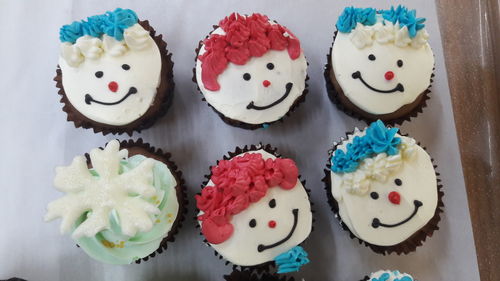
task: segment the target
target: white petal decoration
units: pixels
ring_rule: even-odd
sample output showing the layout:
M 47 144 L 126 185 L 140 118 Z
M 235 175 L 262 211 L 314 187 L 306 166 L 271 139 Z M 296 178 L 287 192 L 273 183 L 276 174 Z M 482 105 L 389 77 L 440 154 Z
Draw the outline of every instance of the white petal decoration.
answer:
M 144 29 L 141 25 L 138 23 L 124 30 L 124 39 L 128 47 L 133 50 L 141 50 L 151 45 L 153 40 L 149 34 L 149 32 Z
M 102 41 L 98 38 L 92 37 L 87 35 L 82 37 L 78 38 L 75 44 L 78 47 L 85 58 L 94 59 L 96 59 L 100 57 L 103 51 L 102 46 Z
M 351 32 L 350 37 L 351 42 L 358 48 L 361 49 L 367 46 L 371 46 L 373 42 L 373 38 L 374 30 L 371 26 L 365 26 L 359 23 L 357 23 L 356 28 Z
M 124 54 L 127 50 L 127 46 L 126 46 L 124 41 L 119 41 L 112 37 L 107 35 L 103 35 L 102 39 L 103 45 L 105 52 L 106 52 L 113 56 L 120 56 Z
M 66 62 L 69 66 L 74 67 L 78 67 L 80 64 L 84 59 L 79 48 L 76 46 L 68 42 L 66 42 L 61 44 L 60 49 L 61 56 Z

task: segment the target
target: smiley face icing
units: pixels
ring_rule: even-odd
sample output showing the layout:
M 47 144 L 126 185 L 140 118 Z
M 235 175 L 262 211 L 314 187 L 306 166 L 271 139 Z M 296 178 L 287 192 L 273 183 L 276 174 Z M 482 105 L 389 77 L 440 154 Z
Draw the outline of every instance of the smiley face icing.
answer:
M 373 122 L 367 129 L 361 131 L 357 130 L 343 142 L 337 146 L 331 159 L 331 193 L 338 204 L 339 214 L 342 221 L 356 237 L 370 244 L 380 246 L 392 246 L 403 242 L 421 229 L 434 217 L 438 203 L 438 195 L 436 174 L 431 159 L 424 149 L 417 145 L 414 139 L 397 134 L 397 128 L 388 129 L 381 121 Z
M 363 9 L 350 7 L 346 8 L 337 21 L 338 32 L 333 43 L 330 62 L 333 72 L 333 78 L 343 95 L 352 105 L 354 111 L 359 111 L 368 115 L 374 120 L 374 116 L 386 120 L 383 115 L 392 114 L 391 119 L 396 118 L 401 114 L 406 114 L 418 105 L 421 97 L 429 87 L 434 66 L 434 55 L 427 41 L 429 36 L 424 27 L 425 18 L 416 18 L 415 10 L 411 11 L 402 6 L 388 10 L 377 10 L 370 8 Z
M 274 22 L 269 21 L 268 17 L 258 14 L 244 16 L 234 13 L 221 21 L 219 25 L 201 45 L 196 62 L 196 78 L 199 87 L 206 100 L 214 109 L 225 117 L 245 124 L 254 125 L 274 122 L 282 118 L 303 94 L 305 86 L 307 64 L 298 39 L 286 28 Z
M 162 68 L 162 60 L 159 48 L 149 33 L 138 21 L 136 14 L 131 10 L 116 9 L 103 15 L 89 17 L 87 21 L 77 22 L 61 28 L 61 55 L 58 62 L 62 72 L 62 83 L 66 97 L 74 108 L 88 119 L 103 124 L 114 126 L 124 126 L 144 116 L 154 101 L 160 81 L 160 75 Z
M 198 218 L 203 234 L 210 245 L 221 255 L 233 264 L 243 266 L 254 266 L 273 261 L 278 265 L 278 273 L 298 271 L 300 266 L 308 262 L 307 255 L 302 248 L 298 245 L 308 237 L 312 226 L 312 217 L 311 208 L 307 192 L 298 178 L 298 170 L 292 159 L 279 158 L 263 149 L 259 149 L 238 155 L 228 160 L 220 160 L 217 166 L 212 167 L 212 176 L 200 194 L 196 196 L 197 205 L 200 210 Z

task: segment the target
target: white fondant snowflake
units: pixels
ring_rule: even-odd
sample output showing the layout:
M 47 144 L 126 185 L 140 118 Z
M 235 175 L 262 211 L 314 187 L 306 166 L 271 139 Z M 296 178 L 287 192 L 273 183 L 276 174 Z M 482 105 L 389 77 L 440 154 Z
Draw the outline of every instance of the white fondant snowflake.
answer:
M 91 237 L 103 230 L 110 228 L 109 214 L 113 209 L 118 215 L 122 233 L 129 236 L 133 236 L 138 232 L 148 232 L 153 226 L 154 220 L 153 215 L 161 213 L 159 209 L 145 199 L 154 196 L 157 192 L 153 185 L 153 170 L 154 160 L 147 158 L 134 168 L 119 175 L 120 161 L 128 156 L 128 150 L 119 150 L 120 144 L 116 139 L 108 143 L 104 149 L 94 149 L 89 153 L 93 169 L 100 177 L 95 177 L 89 171 L 85 156 L 76 156 L 70 166 L 56 168 L 56 175 L 53 183 L 57 189 L 67 194 L 65 196 L 49 203 L 45 220 L 49 221 L 61 217 L 61 233 L 70 232 L 76 220 L 85 212 L 91 211 L 85 220 L 73 232 L 72 237 L 76 239 L 83 236 Z

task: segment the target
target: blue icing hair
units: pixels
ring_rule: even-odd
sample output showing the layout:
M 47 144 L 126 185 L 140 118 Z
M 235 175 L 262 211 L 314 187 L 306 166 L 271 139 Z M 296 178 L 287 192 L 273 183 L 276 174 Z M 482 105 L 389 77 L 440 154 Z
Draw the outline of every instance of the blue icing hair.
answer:
M 398 21 L 401 28 L 405 26 L 408 28 L 410 38 L 414 38 L 417 32 L 426 26 L 422 23 L 424 23 L 426 19 L 424 18 L 416 18 L 416 10 L 408 10 L 405 6 L 399 5 L 396 9 L 392 6 L 390 10 L 382 10 L 380 11 L 384 19 L 391 22 L 395 25 Z
M 398 146 L 401 142 L 401 138 L 395 136 L 398 131 L 398 128 L 387 128 L 383 122 L 379 120 L 375 122 L 371 123 L 369 127 L 365 130 L 365 136 L 355 136 L 352 141 L 352 142 L 346 145 L 346 151 L 339 149 L 336 150 L 331 158 L 331 170 L 336 173 L 350 173 L 356 171 L 361 161 L 374 155 L 382 153 L 386 153 L 389 155 L 396 155 L 399 151 Z
M 346 7 L 337 21 L 336 26 L 339 31 L 344 33 L 348 33 L 352 31 L 356 26 L 358 22 L 364 25 L 374 25 L 376 22 L 376 10 L 372 8 L 357 8 L 350 6 L 352 7 Z
M 106 12 L 105 14 L 88 17 L 87 20 L 76 21 L 71 24 L 61 27 L 60 32 L 60 41 L 63 42 L 75 43 L 78 38 L 87 35 L 94 37 L 100 37 L 104 34 L 114 37 L 117 40 L 123 40 L 123 33 L 125 29 L 132 26 L 138 22 L 138 18 L 134 10 L 117 8 L 113 11 Z
M 388 10 L 376 10 L 372 8 L 364 8 L 346 7 L 337 21 L 336 26 L 339 32 L 348 33 L 354 29 L 358 23 L 368 26 L 374 25 L 377 20 L 376 14 L 378 13 L 382 15 L 383 19 L 394 24 L 398 21 L 401 28 L 405 26 L 408 28 L 410 38 L 414 38 L 419 30 L 425 27 L 424 23 L 426 18 L 416 18 L 416 10 L 409 10 L 404 6 L 400 5 L 396 8 L 392 7 Z
M 303 248 L 299 246 L 295 246 L 290 250 L 279 255 L 274 259 L 275 262 L 278 267 L 277 273 L 284 273 L 295 272 L 299 271 L 300 267 L 310 262 L 311 261 L 307 258 L 308 254 Z

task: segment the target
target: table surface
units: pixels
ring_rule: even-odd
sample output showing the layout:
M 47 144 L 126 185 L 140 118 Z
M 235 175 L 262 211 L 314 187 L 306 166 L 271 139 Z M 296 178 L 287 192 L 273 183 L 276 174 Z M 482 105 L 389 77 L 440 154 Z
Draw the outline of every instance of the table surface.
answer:
M 334 140 L 353 127 L 363 125 L 330 106 L 316 109 L 313 104 L 328 103 L 320 71 L 332 36 L 311 36 L 301 26 L 323 26 L 321 30 L 330 30 L 341 8 L 322 9 L 311 7 L 304 9 L 317 12 L 320 16 L 295 22 L 276 4 L 261 5 L 258 10 L 274 16 L 293 30 L 303 41 L 310 64 L 310 89 L 313 94 L 284 125 L 253 133 L 226 126 L 219 128 L 230 137 L 208 150 L 204 140 L 214 127 L 221 125 L 216 115 L 192 95 L 194 88 L 187 78 L 194 55 L 186 46 L 196 45 L 196 40 L 203 37 L 214 20 L 236 9 L 226 0 L 224 7 L 203 19 L 195 15 L 211 9 L 206 1 L 191 10 L 188 3 L 176 1 L 138 5 L 128 1 L 110 1 L 97 8 L 88 2 L 68 1 L 52 1 L 51 5 L 30 3 L 29 9 L 23 2 L 16 3 L 0 0 L 0 7 L 8 6 L 9 13 L 1 21 L 21 25 L 22 34 L 12 32 L 7 24 L 0 24 L 0 34 L 11 34 L 13 44 L 6 46 L 0 43 L 0 55 L 10 54 L 11 70 L 0 79 L 7 79 L 6 100 L 11 102 L 0 103 L 0 119 L 5 120 L 4 131 L 12 132 L 12 136 L 3 140 L 3 155 L 20 155 L 24 160 L 28 149 L 32 159 L 43 160 L 43 171 L 30 161 L 26 168 L 38 176 L 26 177 L 21 169 L 7 170 L 6 161 L 0 162 L 0 175 L 6 176 L 5 171 L 12 172 L 4 185 L 12 191 L 0 199 L 6 210 L 0 220 L 9 223 L 16 221 L 11 215 L 22 211 L 36 222 L 48 199 L 59 197 L 58 191 L 49 190 L 53 166 L 68 163 L 76 153 L 83 153 L 111 138 L 72 128 L 72 124 L 65 122 L 59 105 L 45 95 L 56 92 L 49 82 L 57 56 L 57 47 L 53 42 L 60 25 L 96 12 L 127 4 L 137 10 L 146 11 L 158 31 L 169 36 L 169 48 L 174 54 L 177 89 L 173 110 L 153 128 L 140 135 L 153 144 L 174 152 L 174 158 L 183 169 L 190 167 L 188 180 L 190 198 L 198 190 L 199 176 L 207 171 L 207 167 L 233 145 L 261 140 L 273 143 L 286 155 L 297 158 L 299 167 L 304 167 L 309 185 L 320 185 L 316 165 L 308 166 L 301 157 L 308 154 L 320 160 L 324 153 L 298 146 L 301 135 L 315 133 L 313 125 L 324 120 L 333 119 L 342 123 L 324 122 L 333 129 L 324 134 L 324 138 Z M 483 280 L 498 280 L 498 248 L 491 247 L 498 236 L 498 212 L 493 202 L 499 193 L 491 188 L 498 180 L 498 107 L 498 99 L 495 82 L 499 72 L 494 72 L 494 38 L 482 36 L 492 19 L 484 11 L 492 8 L 494 1 L 481 2 L 477 7 L 465 0 L 460 0 L 460 6 L 440 0 L 438 8 L 457 128 L 462 154 L 481 272 Z M 326 277 L 339 276 L 338 280 L 348 280 L 354 272 L 361 275 L 378 267 L 392 266 L 434 277 L 421 280 L 447 280 L 446 273 L 450 270 L 467 280 L 477 280 L 477 266 L 467 255 L 475 253 L 471 240 L 468 212 L 462 208 L 466 203 L 461 173 L 445 72 L 434 5 L 430 0 L 417 3 L 401 1 L 426 13 L 437 58 L 436 79 L 433 92 L 438 93 L 422 116 L 403 126 L 404 131 L 418 137 L 438 160 L 450 159 L 449 163 L 439 161 L 441 171 L 450 191 L 445 197 L 446 209 L 440 231 L 413 255 L 401 257 L 393 256 L 382 258 L 349 240 L 325 211 L 318 212 L 316 227 L 308 244 L 315 257 L 334 261 L 331 270 L 338 270 L 338 276 L 318 267 L 305 268 L 304 275 Z M 209 271 L 226 272 L 230 269 L 216 260 L 207 249 L 202 249 L 207 261 L 191 271 L 182 269 L 199 255 L 186 253 L 182 247 L 200 239 L 192 229 L 194 223 L 188 221 L 182 229 L 178 240 L 170 250 L 140 267 L 114 268 L 91 261 L 79 250 L 73 247 L 70 239 L 57 234 L 57 223 L 28 225 L 20 223 L 12 226 L 13 231 L 3 233 L 8 239 L 0 242 L 0 280 L 9 274 L 29 277 L 33 280 L 56 280 L 89 274 L 108 280 L 129 279 L 143 275 L 148 280 L 154 280 L 171 272 L 179 280 L 201 280 Z M 185 142 L 175 136 L 186 128 L 178 124 L 196 127 L 205 126 L 204 131 L 195 131 Z M 199 20 L 199 28 L 191 28 L 192 35 L 187 36 L 173 26 Z M 443 130 L 443 138 L 435 138 L 421 126 L 435 121 L 436 129 Z M 313 192 L 312 199 L 319 208 L 326 209 L 323 190 Z M 38 44 L 36 48 L 16 49 L 25 36 Z M 314 242 L 318 238 L 325 239 L 334 247 L 330 253 Z M 238 11 L 253 12 L 258 4 L 238 3 Z M 297 1 L 290 3 L 290 14 L 297 16 L 302 13 L 296 9 L 306 1 Z M 467 45 L 456 30 L 456 25 L 470 31 Z M 381 5 L 377 0 L 362 2 L 351 1 L 341 5 Z M 14 234 L 32 231 L 20 241 L 11 241 Z M 24 203 L 30 208 L 19 208 L 21 194 L 27 193 Z M 184 9 L 193 13 L 177 14 L 171 11 Z M 195 155 L 203 155 L 195 166 L 192 162 Z M 328 1 L 319 1 L 316 7 L 330 5 Z M 40 243 L 32 233 L 44 238 L 45 244 Z M 12 123 L 13 116 L 23 116 Z M 38 23 L 26 21 L 22 18 L 30 18 Z M 35 117 L 41 126 L 34 126 Z M 178 254 L 178 260 L 168 259 Z M 43 257 L 58 258 L 44 261 Z M 290 138 L 291 142 L 276 139 Z M 325 140 L 316 146 L 323 147 Z M 57 11 L 47 7 L 59 7 Z M 35 138 L 39 145 L 33 146 Z M 486 225 L 493 225 L 493 231 Z
M 451 1 L 447 0 L 438 0 L 437 4 L 442 38 L 455 119 L 460 148 L 463 169 L 466 185 L 481 278 L 484 281 L 500 280 L 500 210 L 498 203 L 500 199 L 500 38 L 500 16 L 499 1 L 495 0 L 476 1 L 464 0 Z

